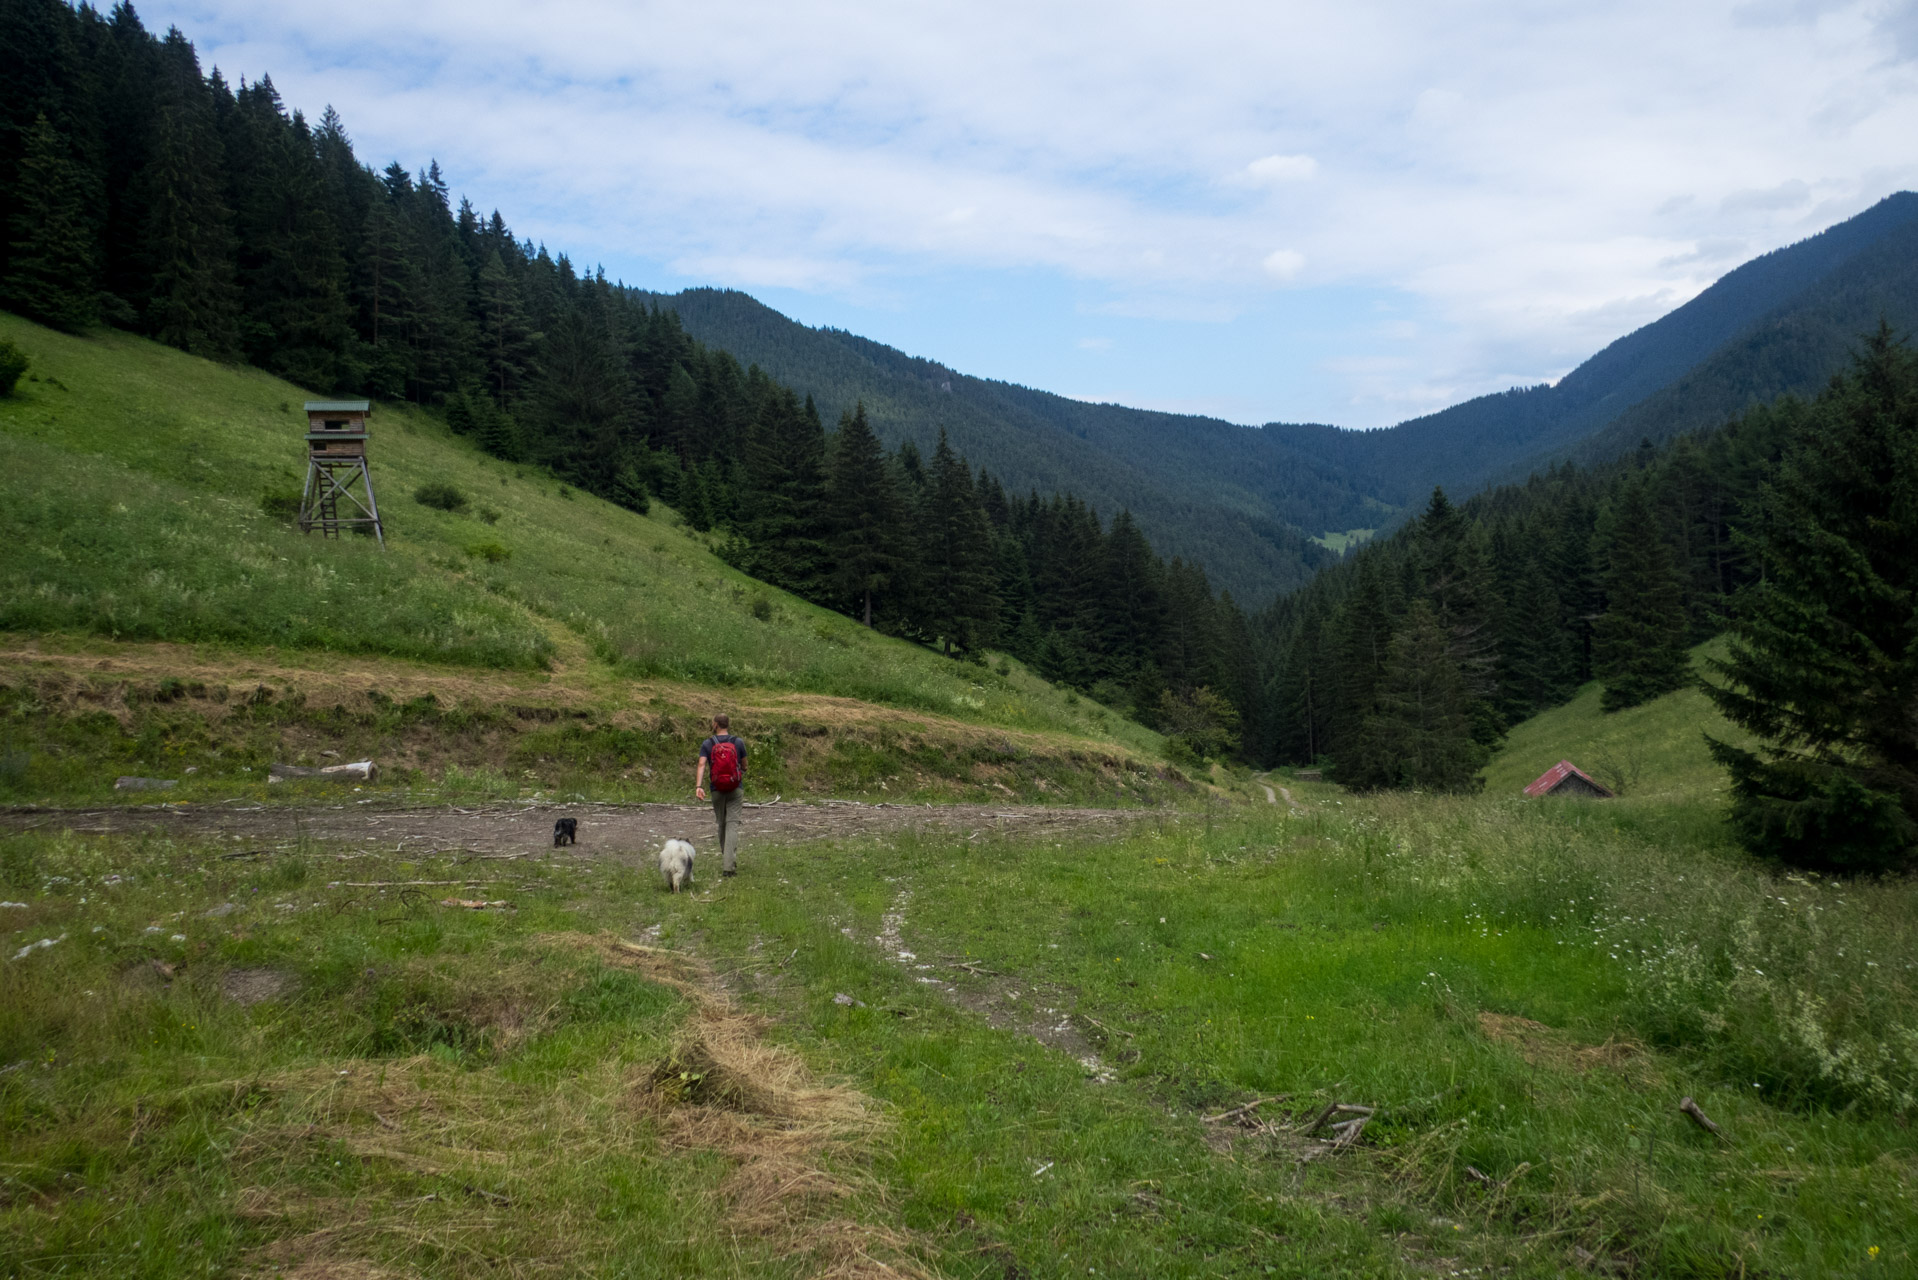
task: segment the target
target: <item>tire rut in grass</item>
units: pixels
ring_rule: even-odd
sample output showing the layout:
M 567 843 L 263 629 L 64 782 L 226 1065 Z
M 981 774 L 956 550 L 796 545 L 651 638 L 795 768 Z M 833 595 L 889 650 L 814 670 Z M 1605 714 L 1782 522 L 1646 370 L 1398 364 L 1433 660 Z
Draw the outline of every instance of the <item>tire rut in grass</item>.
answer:
M 910 885 L 901 881 L 890 910 L 881 917 L 881 932 L 872 939 L 889 961 L 913 972 L 918 982 L 935 990 L 948 1001 L 984 1019 L 991 1027 L 1021 1033 L 1076 1060 L 1093 1083 L 1110 1084 L 1117 1074 L 1102 1058 L 1075 1020 L 1084 1017 L 1071 1009 L 1072 997 L 1062 989 L 1021 983 L 1016 978 L 948 957 L 929 963 L 907 948 L 902 935 L 912 894 Z M 850 927 L 841 930 L 852 937 Z

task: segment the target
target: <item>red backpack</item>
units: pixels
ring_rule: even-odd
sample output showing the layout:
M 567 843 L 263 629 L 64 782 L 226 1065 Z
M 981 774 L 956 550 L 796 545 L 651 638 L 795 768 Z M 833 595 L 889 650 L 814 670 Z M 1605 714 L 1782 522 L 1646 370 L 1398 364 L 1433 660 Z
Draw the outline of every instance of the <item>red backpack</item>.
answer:
M 715 741 L 711 754 L 711 779 L 714 790 L 722 792 L 731 792 L 739 787 L 741 780 L 741 767 L 737 741 L 729 738 L 723 738 Z

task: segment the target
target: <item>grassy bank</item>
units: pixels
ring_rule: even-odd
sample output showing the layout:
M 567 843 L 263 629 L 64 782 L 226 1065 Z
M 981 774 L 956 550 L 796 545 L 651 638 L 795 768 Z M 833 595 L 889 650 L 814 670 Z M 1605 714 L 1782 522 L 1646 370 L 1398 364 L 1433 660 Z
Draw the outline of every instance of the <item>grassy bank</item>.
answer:
M 32 373 L 0 408 L 0 630 L 391 657 L 483 668 L 546 670 L 577 648 L 615 678 L 839 697 L 1009 729 L 1077 735 L 1156 755 L 1158 735 L 1036 679 L 1016 663 L 964 664 L 876 633 L 734 572 L 665 506 L 643 517 L 564 487 L 539 470 L 493 460 L 412 406 L 380 404 L 372 419 L 371 457 L 389 544 L 383 553 L 362 538 L 330 544 L 302 535 L 262 507 L 262 498 L 297 496 L 304 464 L 304 391 L 252 369 L 223 366 L 115 331 L 76 339 L 0 313 L 0 332 L 32 359 Z M 423 505 L 412 497 L 427 482 L 453 485 L 468 501 L 458 512 Z
M 600 859 L 399 862 L 378 849 L 292 845 L 278 851 L 86 839 L 48 832 L 8 837 L 12 946 L 63 937 L 7 965 L 1 1035 L 7 1268 L 21 1273 L 184 1275 L 303 1256 L 452 1275 L 481 1265 L 608 1275 L 827 1273 L 833 1265 L 746 1230 L 732 1239 L 750 1157 L 688 1136 L 727 1124 L 725 1104 L 698 1094 L 686 990 L 578 935 L 632 939 L 711 966 L 767 1042 L 868 1101 L 884 1124 L 808 1156 L 837 1189 L 776 1216 L 801 1236 L 828 1219 L 882 1242 L 885 1266 L 949 1275 L 1896 1275 L 1915 1266 L 1914 1150 L 1907 1119 L 1918 1074 L 1913 887 L 1774 878 L 1744 862 L 1708 819 L 1676 824 L 1664 802 L 1611 805 L 1346 797 L 1329 787 L 1293 787 L 1302 808 L 1148 819 L 1128 839 L 1095 843 L 918 837 L 748 851 L 740 878 L 674 900 L 652 876 Z M 1333 1151 L 1304 1130 L 1330 1101 L 1376 1108 L 1358 1142 Z M 270 972 L 284 988 L 243 1008 L 231 998 L 236 973 Z M 1264 1129 L 1204 1119 L 1257 1097 Z M 1726 1136 L 1714 1139 L 1676 1110 L 1695 1098 Z M 556 1156 L 569 1134 L 593 1132 L 577 1169 Z M 680 1115 L 660 1082 L 721 1112 Z M 513 909 L 469 912 L 436 904 L 448 893 Z M 475 881 L 409 891 L 368 881 Z
M 752 746 L 752 791 L 760 799 L 835 796 L 921 802 L 961 800 L 1134 805 L 1258 798 L 1247 776 L 1219 776 L 1223 790 L 1109 740 L 1053 731 L 1017 730 L 842 698 L 621 679 L 573 641 L 571 658 L 549 672 L 465 670 L 438 664 L 326 654 L 265 655 L 232 648 L 0 636 L 0 801 L 52 804 L 313 800 L 322 792 L 267 784 L 269 764 L 316 765 L 372 758 L 383 774 L 354 798 L 410 803 L 506 799 L 681 800 L 691 796 L 693 762 L 710 714 L 724 709 Z M 162 793 L 113 791 L 120 775 L 168 780 L 177 784 Z

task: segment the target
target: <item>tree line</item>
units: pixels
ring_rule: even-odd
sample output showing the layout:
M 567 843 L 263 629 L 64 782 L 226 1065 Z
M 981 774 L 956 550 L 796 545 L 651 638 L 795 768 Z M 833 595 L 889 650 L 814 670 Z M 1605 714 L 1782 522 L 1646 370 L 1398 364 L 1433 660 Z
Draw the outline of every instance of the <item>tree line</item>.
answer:
M 1247 618 L 1195 565 L 1160 559 L 1124 512 L 1107 520 L 1070 495 L 1016 497 L 941 440 L 929 459 L 909 444 L 888 453 L 860 408 L 826 430 L 814 406 L 764 373 L 691 339 L 674 313 L 511 232 L 502 216 L 453 199 L 440 168 L 366 167 L 330 107 L 315 125 L 282 102 L 269 77 L 232 87 L 217 70 L 204 74 L 192 45 L 176 28 L 156 38 L 124 1 L 105 14 L 53 0 L 0 0 L 0 179 L 13 204 L 0 254 L 0 303 L 67 331 L 105 322 L 212 359 L 246 361 L 316 391 L 406 400 L 444 409 L 449 424 L 497 457 L 544 466 L 580 488 L 642 512 L 654 497 L 670 502 L 696 529 L 716 531 L 733 563 L 773 584 L 960 657 L 998 646 L 1052 678 L 1170 732 L 1196 755 L 1231 753 L 1243 728 L 1258 733 L 1259 685 Z
M 1369 544 L 1260 617 L 1271 754 L 1280 761 L 1329 763 L 1338 779 L 1357 786 L 1466 790 L 1509 726 L 1568 699 L 1589 680 L 1601 681 L 1603 708 L 1616 711 L 1684 686 L 1691 680 L 1690 648 L 1722 631 L 1732 600 L 1759 575 L 1760 562 L 1743 532 L 1761 509 L 1764 483 L 1789 445 L 1806 431 L 1811 406 L 1787 397 L 1711 432 L 1686 436 L 1594 469 L 1566 464 L 1456 505 L 1435 490 L 1423 511 L 1391 538 Z

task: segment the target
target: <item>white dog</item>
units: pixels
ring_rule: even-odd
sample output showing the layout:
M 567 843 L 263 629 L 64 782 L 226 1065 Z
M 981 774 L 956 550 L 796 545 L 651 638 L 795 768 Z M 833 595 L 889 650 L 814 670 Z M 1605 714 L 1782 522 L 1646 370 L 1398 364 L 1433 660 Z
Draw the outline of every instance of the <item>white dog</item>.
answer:
M 659 853 L 659 868 L 671 891 L 677 893 L 682 885 L 691 885 L 695 852 L 694 845 L 682 839 L 668 839 Z

